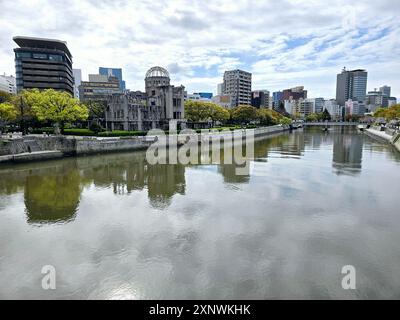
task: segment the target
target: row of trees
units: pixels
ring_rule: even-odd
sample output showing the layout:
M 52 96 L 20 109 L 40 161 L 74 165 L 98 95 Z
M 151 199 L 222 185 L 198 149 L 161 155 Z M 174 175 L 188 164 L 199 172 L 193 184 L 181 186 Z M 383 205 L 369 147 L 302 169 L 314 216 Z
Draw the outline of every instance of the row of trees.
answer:
M 381 108 L 377 109 L 374 113 L 374 117 L 377 118 L 384 118 L 389 121 L 392 120 L 400 120 L 400 104 L 396 104 L 388 108 Z
M 238 105 L 240 106 L 228 110 L 214 103 L 201 101 L 189 101 L 191 100 L 185 102 L 185 116 L 189 121 L 196 122 L 200 122 L 209 121 L 213 122 L 218 121 L 224 123 L 237 123 L 242 124 L 252 122 L 258 122 L 263 125 L 290 124 L 291 120 L 280 113 L 270 109 L 264 108 L 258 109 L 249 105 Z
M 28 126 L 39 122 L 48 122 L 60 128 L 63 133 L 66 122 L 71 122 L 88 119 L 89 113 L 89 108 L 66 92 L 49 89 L 41 91 L 37 89 L 22 90 L 18 95 L 1 94 L 0 99 L 0 121 L 4 127 L 5 123 L 18 122 L 22 132 L 26 135 Z
M 326 120 L 330 121 L 331 120 L 331 116 L 328 110 L 324 109 L 324 111 L 322 112 L 317 113 L 313 113 L 307 116 L 305 120 L 311 122 L 322 121 L 326 121 Z

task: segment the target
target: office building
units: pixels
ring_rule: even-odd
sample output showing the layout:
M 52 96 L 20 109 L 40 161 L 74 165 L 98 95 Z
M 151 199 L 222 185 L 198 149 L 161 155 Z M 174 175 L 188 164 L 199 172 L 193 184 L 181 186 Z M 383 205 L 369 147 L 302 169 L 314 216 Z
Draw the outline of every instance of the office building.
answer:
M 388 97 L 392 96 L 391 95 L 391 87 L 386 85 L 385 85 L 381 87 L 380 86 L 379 90 L 382 94 Z
M 4 75 L 0 75 L 0 91 L 6 92 L 12 94 L 16 94 L 16 78 L 13 76 L 12 75 L 8 76 L 4 73 Z
M 364 103 L 361 101 L 354 101 L 350 99 L 351 100 L 349 100 L 345 102 L 345 114 L 348 115 L 355 115 L 360 116 L 364 115 L 366 111 L 366 107 Z
M 123 81 L 122 73 L 122 69 L 120 68 L 112 68 L 100 67 L 99 69 L 99 73 L 100 75 L 104 75 L 108 77 L 114 77 L 118 79 L 119 83 L 119 87 L 121 91 L 126 90 L 126 85 L 124 79 Z
M 255 91 L 252 91 L 251 94 L 251 104 L 253 107 L 260 108 L 269 108 L 270 104 L 270 94 L 268 90 L 259 90 Z
M 89 81 L 81 81 L 79 88 L 78 86 L 80 100 L 85 102 L 92 101 L 103 101 L 105 104 L 111 94 L 123 92 L 120 90 L 119 81 L 116 77 L 111 76 L 111 78 L 105 75 L 91 74 L 89 76 Z
M 231 97 L 228 95 L 217 95 L 212 98 L 212 102 L 217 104 L 225 108 L 231 108 Z
M 238 70 L 225 71 L 224 75 L 223 90 L 223 95 L 229 95 L 231 98 L 231 106 L 235 107 L 239 105 L 251 105 L 251 90 L 252 74 L 248 72 L 236 69 Z
M 208 94 L 197 93 L 193 93 L 191 94 L 186 94 L 185 96 L 185 100 L 200 101 L 208 102 L 212 102 L 212 93 L 211 96 Z
M 272 104 L 273 108 L 278 108 L 280 103 L 284 101 L 282 99 L 283 97 L 283 93 L 280 91 L 276 91 L 278 92 L 273 92 L 272 97 Z
M 366 106 L 369 111 L 374 112 L 377 108 L 384 107 L 388 107 L 388 101 L 389 97 L 386 95 L 380 90 L 379 91 L 375 89 L 374 91 L 369 91 L 366 98 Z
M 394 97 L 389 97 L 388 100 L 388 107 L 390 107 L 397 104 L 397 99 Z
M 315 99 L 300 99 L 299 102 L 299 113 L 302 118 L 304 118 L 313 113 L 314 113 L 315 109 Z
M 367 71 L 362 69 L 358 69 L 349 71 L 344 68 L 341 73 L 337 75 L 336 100 L 338 104 L 344 106 L 347 100 L 366 102 L 367 75 Z
M 81 69 L 73 69 L 74 85 L 74 97 L 78 99 L 79 99 L 79 86 L 81 85 L 82 79 L 82 74 Z
M 281 99 L 284 101 L 285 100 L 295 100 L 306 99 L 307 97 L 307 90 L 304 90 L 304 86 L 299 86 L 292 88 L 283 90 Z
M 217 95 L 222 95 L 223 93 L 223 83 L 221 83 L 217 85 Z
M 66 91 L 73 95 L 74 93 L 74 83 L 72 67 L 72 56 L 65 41 L 41 38 L 22 37 L 18 36 L 13 38 L 14 42 L 20 47 L 14 49 L 15 55 L 16 79 L 17 91 L 34 88 L 43 89 L 53 89 Z

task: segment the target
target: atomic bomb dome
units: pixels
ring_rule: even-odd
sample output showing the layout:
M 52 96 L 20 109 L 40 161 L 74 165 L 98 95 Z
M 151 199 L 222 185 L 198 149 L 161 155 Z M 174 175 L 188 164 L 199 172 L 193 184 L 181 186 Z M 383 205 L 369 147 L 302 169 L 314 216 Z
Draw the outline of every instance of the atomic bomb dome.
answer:
M 164 68 L 157 66 L 150 68 L 147 72 L 145 78 L 146 79 L 150 78 L 159 77 L 169 78 L 169 74 L 167 70 Z

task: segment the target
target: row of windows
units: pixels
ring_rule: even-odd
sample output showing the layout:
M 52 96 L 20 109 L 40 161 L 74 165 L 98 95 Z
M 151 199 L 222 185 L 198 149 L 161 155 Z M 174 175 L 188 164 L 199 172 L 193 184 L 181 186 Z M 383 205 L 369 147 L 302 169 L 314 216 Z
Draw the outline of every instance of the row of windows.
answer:
M 66 59 L 64 56 L 57 54 L 40 53 L 32 52 L 16 52 L 16 57 L 19 58 L 27 58 L 44 60 L 59 61 L 66 61 Z

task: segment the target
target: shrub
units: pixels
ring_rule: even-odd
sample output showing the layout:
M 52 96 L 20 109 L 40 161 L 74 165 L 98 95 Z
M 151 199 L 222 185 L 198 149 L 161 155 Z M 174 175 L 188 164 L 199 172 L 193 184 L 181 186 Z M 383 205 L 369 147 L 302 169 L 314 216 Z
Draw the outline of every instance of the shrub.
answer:
M 97 134 L 102 131 L 103 131 L 103 130 L 102 126 L 95 122 L 92 122 L 89 127 L 89 131 L 90 130 L 96 133 Z
M 96 133 L 88 129 L 65 129 L 64 131 L 64 135 L 68 135 L 85 136 L 96 136 Z
M 42 134 L 44 133 L 49 134 L 53 134 L 54 132 L 54 128 L 52 127 L 43 127 L 39 128 L 35 128 L 31 130 L 31 133 L 34 134 Z
M 103 137 L 111 137 L 136 136 L 144 136 L 148 133 L 145 131 L 129 131 L 113 130 L 115 131 L 107 132 L 100 132 L 98 135 L 98 136 Z

